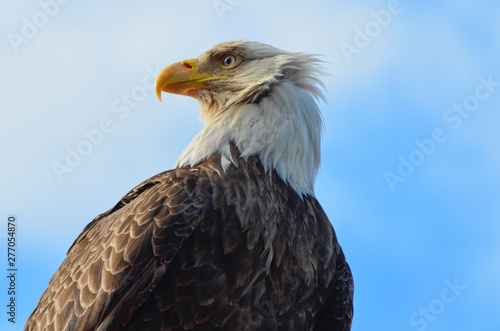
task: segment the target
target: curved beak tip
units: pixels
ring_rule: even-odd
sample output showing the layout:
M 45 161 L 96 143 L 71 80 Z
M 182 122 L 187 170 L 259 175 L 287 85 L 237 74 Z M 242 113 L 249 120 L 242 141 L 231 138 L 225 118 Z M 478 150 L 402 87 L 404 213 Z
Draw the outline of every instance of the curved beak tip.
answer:
M 155 89 L 156 95 L 160 102 L 162 102 L 162 100 L 161 93 L 162 91 L 161 87 L 157 84 L 156 83 Z

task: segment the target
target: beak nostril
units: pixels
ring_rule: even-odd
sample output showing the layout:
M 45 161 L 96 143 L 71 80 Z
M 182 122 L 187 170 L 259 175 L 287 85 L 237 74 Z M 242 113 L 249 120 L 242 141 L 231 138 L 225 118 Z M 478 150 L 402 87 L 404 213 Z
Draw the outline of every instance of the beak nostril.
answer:
M 192 66 L 188 63 L 182 63 L 186 69 L 192 69 Z

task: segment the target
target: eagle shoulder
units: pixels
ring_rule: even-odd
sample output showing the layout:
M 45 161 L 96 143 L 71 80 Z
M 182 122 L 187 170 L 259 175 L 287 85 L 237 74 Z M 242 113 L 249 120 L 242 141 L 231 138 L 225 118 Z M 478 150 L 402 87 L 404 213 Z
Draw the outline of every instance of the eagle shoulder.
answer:
M 203 171 L 181 168 L 161 173 L 143 182 L 126 194 L 113 208 L 98 216 L 88 224 L 70 248 L 65 259 L 50 281 L 36 308 L 28 320 L 24 330 L 63 329 L 72 330 L 106 329 L 112 325 L 125 323 L 137 306 L 148 297 L 152 289 L 163 276 L 183 243 L 192 233 L 205 213 L 211 211 L 210 183 Z

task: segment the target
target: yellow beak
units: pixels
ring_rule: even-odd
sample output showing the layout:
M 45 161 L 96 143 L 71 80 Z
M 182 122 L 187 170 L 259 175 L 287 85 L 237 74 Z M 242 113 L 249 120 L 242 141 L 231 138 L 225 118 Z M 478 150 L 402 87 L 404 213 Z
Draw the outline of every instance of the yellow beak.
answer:
M 201 73 L 197 71 L 198 63 L 198 59 L 189 59 L 169 65 L 161 71 L 156 80 L 155 88 L 157 97 L 161 102 L 161 92 L 163 91 L 176 94 L 188 95 L 188 91 L 195 89 L 210 89 L 211 87 L 204 83 L 208 81 L 226 78 L 230 76 L 217 76 L 206 73 Z

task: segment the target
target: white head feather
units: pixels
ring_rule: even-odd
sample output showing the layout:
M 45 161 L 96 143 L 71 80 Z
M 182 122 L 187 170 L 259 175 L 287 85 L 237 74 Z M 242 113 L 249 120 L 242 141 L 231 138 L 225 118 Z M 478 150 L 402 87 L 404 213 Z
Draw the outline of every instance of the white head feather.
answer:
M 279 176 L 286 182 L 300 195 L 314 195 L 314 182 L 320 162 L 320 147 L 322 127 L 321 113 L 314 99 L 324 98 L 318 86 L 324 87 L 317 76 L 323 73 L 319 66 L 320 60 L 309 54 L 286 52 L 261 43 L 240 40 L 220 44 L 200 56 L 198 70 L 210 71 L 210 61 L 219 54 L 236 53 L 242 62 L 234 68 L 229 78 L 211 82 L 214 88 L 206 90 L 197 90 L 196 97 L 200 102 L 201 115 L 204 120 L 204 127 L 182 153 L 177 162 L 176 167 L 194 166 L 214 155 L 221 155 L 224 169 L 233 161 L 229 149 L 230 144 L 234 143 L 240 151 L 243 159 L 257 154 L 266 170 L 275 169 Z

